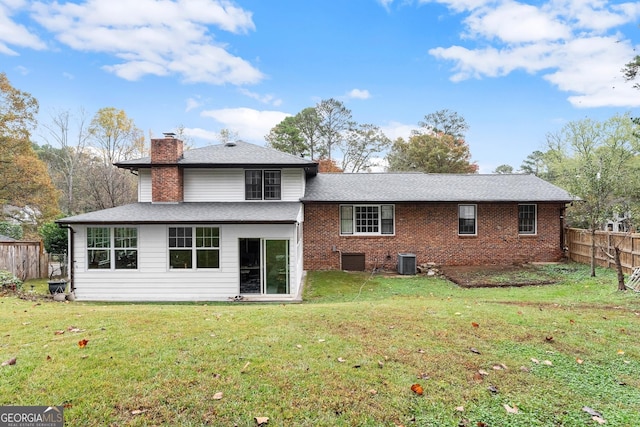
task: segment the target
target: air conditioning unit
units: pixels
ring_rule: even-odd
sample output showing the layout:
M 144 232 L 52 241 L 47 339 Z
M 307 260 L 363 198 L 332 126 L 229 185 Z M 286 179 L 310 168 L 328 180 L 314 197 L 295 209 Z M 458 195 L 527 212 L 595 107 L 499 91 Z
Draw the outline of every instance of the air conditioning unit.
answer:
M 398 273 L 402 275 L 415 275 L 417 271 L 416 258 L 416 254 L 404 253 L 398 253 Z

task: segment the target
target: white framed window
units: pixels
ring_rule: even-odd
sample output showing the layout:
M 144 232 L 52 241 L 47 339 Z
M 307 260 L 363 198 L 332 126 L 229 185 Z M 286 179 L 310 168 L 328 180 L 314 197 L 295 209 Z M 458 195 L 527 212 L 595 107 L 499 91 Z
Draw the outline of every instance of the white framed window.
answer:
M 537 204 L 518 204 L 518 234 L 537 234 Z
M 340 234 L 345 235 L 393 235 L 395 231 L 395 209 L 394 205 L 340 205 Z
M 220 264 L 220 229 L 217 227 L 196 227 L 169 227 L 168 232 L 169 262 L 170 269 L 206 269 L 219 268 Z
M 281 200 L 281 170 L 245 170 L 245 200 Z
M 138 258 L 137 237 L 138 232 L 137 228 L 131 227 L 87 227 L 87 251 L 88 269 L 116 270 L 125 269 L 137 269 Z
M 477 235 L 477 206 L 474 204 L 464 204 L 458 205 L 458 235 Z

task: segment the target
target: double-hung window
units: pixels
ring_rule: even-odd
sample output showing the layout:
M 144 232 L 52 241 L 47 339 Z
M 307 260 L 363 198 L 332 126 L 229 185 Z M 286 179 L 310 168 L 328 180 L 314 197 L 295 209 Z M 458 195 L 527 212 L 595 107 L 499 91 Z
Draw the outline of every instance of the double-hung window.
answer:
M 394 234 L 394 205 L 340 205 L 340 233 L 344 235 L 390 235 Z
M 519 204 L 518 207 L 518 230 L 519 234 L 537 234 L 537 206 L 534 204 Z
M 459 226 L 458 235 L 477 235 L 476 227 L 477 228 L 477 205 L 458 205 L 458 222 Z
M 138 260 L 137 237 L 137 228 L 127 227 L 87 227 L 87 256 L 89 269 L 136 269 Z
M 218 227 L 170 227 L 168 236 L 169 256 L 169 264 L 171 269 L 213 268 L 219 268 L 220 256 L 220 232 Z
M 245 200 L 281 200 L 281 170 L 245 170 Z

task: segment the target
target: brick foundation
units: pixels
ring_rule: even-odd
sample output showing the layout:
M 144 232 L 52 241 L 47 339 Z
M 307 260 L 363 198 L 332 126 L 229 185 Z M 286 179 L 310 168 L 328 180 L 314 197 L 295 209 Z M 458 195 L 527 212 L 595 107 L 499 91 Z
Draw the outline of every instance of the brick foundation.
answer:
M 458 203 L 434 204 L 395 204 L 395 236 L 339 236 L 339 204 L 305 204 L 304 243 L 304 269 L 312 270 L 340 269 L 340 253 L 365 253 L 365 269 L 382 268 L 395 271 L 398 253 L 414 253 L 418 264 L 431 262 L 441 265 L 499 265 L 557 261 L 563 258 L 561 235 L 562 228 L 561 213 L 564 205 L 559 203 L 537 204 L 537 235 L 518 235 L 518 203 L 477 204 L 477 236 L 458 236 Z

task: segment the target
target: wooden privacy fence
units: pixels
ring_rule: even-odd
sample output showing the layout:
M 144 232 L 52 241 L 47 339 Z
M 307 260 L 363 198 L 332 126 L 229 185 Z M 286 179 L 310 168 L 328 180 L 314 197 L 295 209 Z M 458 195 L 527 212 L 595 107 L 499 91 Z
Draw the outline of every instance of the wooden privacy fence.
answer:
M 48 277 L 49 263 L 48 255 L 44 251 L 43 245 L 41 241 L 12 241 L 10 242 L 0 242 L 0 270 L 6 270 L 12 273 L 21 280 L 44 278 Z
M 615 246 L 619 246 L 621 262 L 625 274 L 631 274 L 634 267 L 640 267 L 640 233 L 632 233 L 601 231 L 596 231 L 595 237 L 596 259 L 596 265 L 608 268 L 615 268 L 615 261 L 606 255 L 607 252 L 613 255 Z M 581 263 L 591 264 L 591 242 L 592 236 L 589 230 L 569 228 L 566 234 L 566 245 L 568 248 L 568 255 L 571 260 Z

